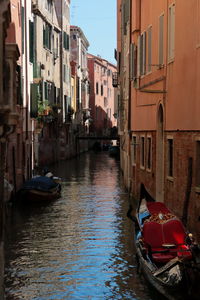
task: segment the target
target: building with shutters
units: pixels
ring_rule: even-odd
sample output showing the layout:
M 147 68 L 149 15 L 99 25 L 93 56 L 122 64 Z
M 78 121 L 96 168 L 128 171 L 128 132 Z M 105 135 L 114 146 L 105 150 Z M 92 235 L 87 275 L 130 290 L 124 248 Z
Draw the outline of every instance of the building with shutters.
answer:
M 19 124 L 20 114 L 18 91 L 18 86 L 20 78 L 19 66 L 20 62 L 18 60 L 20 55 L 18 45 L 20 45 L 20 35 L 17 39 L 16 30 L 19 29 L 19 16 L 18 11 L 14 11 L 15 5 L 19 5 L 17 0 L 12 2 L 4 0 L 0 2 L 0 291 L 1 289 L 0 299 L 4 298 L 3 294 L 4 286 L 3 288 L 4 276 L 4 247 L 5 215 L 5 209 L 6 201 L 10 199 L 8 196 L 8 186 L 10 186 L 10 195 L 14 187 L 9 185 L 11 179 L 15 187 L 17 187 L 17 182 L 15 182 L 16 176 L 16 166 L 14 158 L 17 152 L 17 146 L 20 146 L 20 141 L 17 141 L 17 132 Z M 12 165 L 9 165 L 9 160 L 13 158 Z M 10 141 L 14 138 L 14 142 Z M 12 166 L 12 169 L 8 171 Z
M 35 157 L 35 166 L 52 162 L 57 159 L 59 155 L 58 142 L 58 135 L 52 133 L 59 129 L 57 129 L 57 124 L 55 121 L 59 118 L 60 122 L 63 122 L 63 105 L 61 97 L 61 86 L 60 63 L 61 31 L 55 6 L 55 1 L 45 0 L 46 1 L 33 0 L 32 4 L 33 22 L 29 21 L 30 31 L 30 60 L 33 66 L 33 81 L 31 85 L 31 117 L 35 119 L 35 129 L 34 133 L 35 139 L 34 149 Z
M 71 25 L 70 30 L 70 55 L 71 65 L 72 65 L 76 75 L 76 101 L 73 102 L 73 108 L 75 112 L 74 117 L 74 124 L 82 124 L 83 126 L 87 126 L 85 122 L 89 118 L 90 114 L 89 105 L 89 79 L 87 61 L 87 55 L 88 51 L 89 43 L 82 30 L 80 27 Z
M 57 1 L 47 0 L 43 1 L 37 0 L 32 0 L 32 10 L 34 17 L 31 31 L 32 35 L 30 42 L 33 40 L 31 52 L 32 56 L 34 76 L 32 87 L 32 117 L 36 120 L 35 124 L 36 128 L 35 135 L 35 159 L 36 165 L 47 165 L 61 159 L 65 159 L 70 156 L 72 146 L 70 142 L 69 134 L 71 123 L 70 119 L 71 113 L 71 79 L 69 55 L 69 18 L 70 0 L 64 0 Z
M 10 69 L 7 73 L 10 73 L 10 81 L 8 84 L 8 97 L 13 104 L 12 107 L 13 121 L 15 118 L 13 130 L 10 133 L 7 146 L 7 154 L 5 168 L 5 178 L 13 187 L 14 195 L 17 191 L 21 186 L 24 181 L 32 176 L 33 162 L 32 122 L 30 116 L 30 82 L 32 79 L 32 68 L 29 64 L 29 55 L 27 58 L 27 47 L 25 47 L 28 36 L 27 30 L 29 28 L 25 19 L 31 18 L 31 5 L 27 6 L 25 2 L 18 0 L 11 0 L 10 3 L 11 21 L 7 31 L 6 48 L 9 54 L 8 65 Z M 5 194 L 6 200 L 9 200 L 10 194 L 6 189 Z
M 116 72 L 116 66 L 104 59 L 98 56 L 88 54 L 88 65 L 90 84 L 90 99 L 91 117 L 90 132 L 94 133 L 98 136 L 107 136 L 112 133 L 112 129 L 117 128 L 117 120 L 116 116 L 117 112 L 117 107 L 115 89 L 112 84 L 112 77 Z
M 140 184 L 143 183 L 152 195 L 159 201 L 165 202 L 169 208 L 182 219 L 189 229 L 197 233 L 198 238 L 200 238 L 200 207 L 199 201 L 200 185 L 199 166 L 200 140 L 199 103 L 200 49 L 199 21 L 200 17 L 200 2 L 183 0 L 157 1 L 118 0 L 118 66 L 120 101 L 121 166 L 124 172 L 125 181 L 126 185 L 135 197 L 139 198 Z

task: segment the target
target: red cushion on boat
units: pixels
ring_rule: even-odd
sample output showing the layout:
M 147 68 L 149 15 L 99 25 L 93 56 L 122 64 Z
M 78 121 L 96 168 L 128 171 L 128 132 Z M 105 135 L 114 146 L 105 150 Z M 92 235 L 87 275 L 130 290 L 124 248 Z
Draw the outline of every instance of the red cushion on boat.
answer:
M 160 225 L 159 223 L 152 221 L 148 222 L 146 222 L 143 227 L 143 233 L 144 241 L 153 248 L 158 248 L 162 246 L 163 242 L 163 236 L 161 223 Z
M 166 207 L 164 203 L 160 202 L 147 202 L 147 207 L 151 215 L 158 214 L 161 212 L 161 213 L 165 214 L 170 213 L 170 210 Z
M 161 224 L 163 232 L 163 243 L 166 244 L 172 244 L 177 245 L 184 244 L 185 242 L 186 234 L 183 225 L 180 220 L 177 219 L 173 220 L 170 220 L 163 224 Z
M 153 258 L 155 262 L 161 263 L 165 263 L 177 256 L 186 259 L 191 259 L 192 257 L 191 252 L 185 244 L 185 240 L 186 234 L 183 225 L 180 220 L 174 219 L 166 222 L 167 223 L 160 224 L 154 221 L 146 222 L 143 227 L 143 235 L 144 241 L 147 247 L 151 253 Z M 165 244 L 174 244 L 174 248 L 168 248 L 161 246 Z

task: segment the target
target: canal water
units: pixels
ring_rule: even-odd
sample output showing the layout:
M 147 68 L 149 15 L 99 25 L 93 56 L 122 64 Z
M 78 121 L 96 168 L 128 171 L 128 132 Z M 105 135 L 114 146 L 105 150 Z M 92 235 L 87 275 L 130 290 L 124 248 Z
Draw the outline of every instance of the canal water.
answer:
M 103 153 L 86 153 L 75 159 L 53 166 L 54 173 L 62 178 L 62 197 L 54 202 L 44 206 L 38 206 L 14 207 L 11 211 L 7 230 L 5 284 L 5 299 L 21 300 L 38 299 L 36 300 L 63 299 L 77 300 L 92 299 L 130 299 L 143 300 L 162 299 L 152 294 L 145 282 L 137 273 L 133 243 L 133 229 L 131 221 L 126 216 L 128 208 L 128 195 L 123 186 L 119 166 L 119 162 L 102 152 Z

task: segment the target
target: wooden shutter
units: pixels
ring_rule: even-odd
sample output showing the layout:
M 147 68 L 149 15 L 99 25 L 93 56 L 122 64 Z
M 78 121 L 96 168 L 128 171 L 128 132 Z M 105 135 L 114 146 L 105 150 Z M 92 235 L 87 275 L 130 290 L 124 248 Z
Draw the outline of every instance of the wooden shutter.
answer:
M 164 15 L 163 15 L 159 17 L 159 65 L 163 65 L 164 59 L 163 55 L 164 47 L 163 43 L 164 43 L 163 35 L 164 33 Z
M 143 71 L 142 73 L 143 75 L 146 74 L 146 32 L 144 32 L 143 35 L 143 47 L 142 51 L 143 49 L 142 53 L 143 59 L 142 71 Z
M 34 23 L 29 20 L 29 60 L 32 64 L 34 61 Z
M 175 4 L 173 4 L 173 5 L 169 7 L 169 17 L 168 40 L 168 56 L 169 60 L 172 60 L 174 57 L 175 41 Z
M 147 67 L 148 72 L 151 72 L 152 58 L 152 27 L 149 27 L 148 30 L 148 69 Z
M 138 48 L 137 63 L 137 70 L 138 78 L 141 74 L 140 75 L 141 69 L 141 36 L 139 36 L 138 39 Z
M 38 90 L 38 84 L 33 84 L 35 83 L 31 84 L 31 102 L 30 117 L 32 118 L 36 118 L 38 115 L 38 97 L 39 99 Z

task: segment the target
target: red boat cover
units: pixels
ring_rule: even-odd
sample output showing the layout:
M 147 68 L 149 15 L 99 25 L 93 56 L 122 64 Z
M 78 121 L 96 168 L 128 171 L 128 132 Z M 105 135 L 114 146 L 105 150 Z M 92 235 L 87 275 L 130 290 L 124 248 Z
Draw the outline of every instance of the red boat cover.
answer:
M 151 215 L 157 214 L 161 212 L 161 213 L 165 214 L 170 213 L 169 209 L 163 204 L 165 203 L 157 202 L 147 202 L 147 207 Z
M 160 224 L 156 222 L 152 221 L 144 223 L 143 232 L 144 241 L 153 248 L 157 248 L 162 247 L 163 244 L 173 244 L 177 246 L 185 243 L 185 239 L 186 235 L 184 228 L 180 220 L 176 219 L 171 219 L 173 220 L 168 220 L 166 223 Z
M 191 252 L 188 247 L 185 243 L 185 239 L 186 235 L 184 228 L 180 220 L 176 219 L 172 219 L 164 223 L 158 223 L 154 221 L 146 222 L 143 227 L 143 234 L 144 242 L 147 247 L 147 249 L 151 251 L 153 260 L 159 263 L 165 263 L 177 256 L 186 259 L 191 259 L 192 257 Z M 174 245 L 173 249 L 167 249 L 165 245 Z

